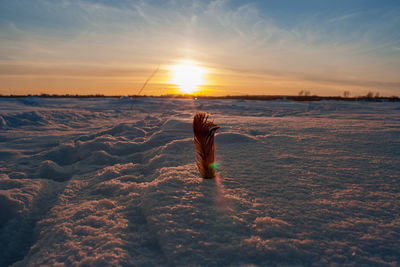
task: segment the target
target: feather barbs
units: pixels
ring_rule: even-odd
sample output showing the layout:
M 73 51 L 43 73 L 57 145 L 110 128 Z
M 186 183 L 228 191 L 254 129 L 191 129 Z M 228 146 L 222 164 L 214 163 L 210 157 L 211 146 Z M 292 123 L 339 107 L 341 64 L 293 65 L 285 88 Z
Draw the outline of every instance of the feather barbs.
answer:
M 220 127 L 213 122 L 208 120 L 210 116 L 204 112 L 199 112 L 194 116 L 193 123 L 194 141 L 196 153 L 196 164 L 203 178 L 207 179 L 214 178 L 216 174 L 216 170 L 217 164 L 215 161 L 216 153 L 216 149 L 215 145 L 214 138 L 216 132 Z

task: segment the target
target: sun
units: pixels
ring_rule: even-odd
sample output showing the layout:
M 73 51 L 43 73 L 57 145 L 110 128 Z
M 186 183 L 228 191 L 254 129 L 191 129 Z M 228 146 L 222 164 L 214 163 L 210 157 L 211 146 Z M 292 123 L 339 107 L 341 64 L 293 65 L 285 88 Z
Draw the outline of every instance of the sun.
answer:
M 191 94 L 198 90 L 199 90 L 199 86 L 205 83 L 204 77 L 206 73 L 206 69 L 198 66 L 196 62 L 189 60 L 185 60 L 177 65 L 171 66 L 172 77 L 171 78 L 171 83 L 177 85 L 182 93 Z

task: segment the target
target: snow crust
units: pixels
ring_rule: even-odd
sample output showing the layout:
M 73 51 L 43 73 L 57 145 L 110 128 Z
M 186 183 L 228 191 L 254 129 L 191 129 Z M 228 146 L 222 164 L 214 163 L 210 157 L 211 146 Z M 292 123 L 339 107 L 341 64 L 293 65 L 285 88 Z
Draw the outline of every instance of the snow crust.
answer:
M 0 266 L 199 266 L 350 265 L 399 266 L 400 259 L 400 103 L 380 103 L 323 101 L 319 102 L 157 99 L 152 98 L 128 99 L 49 99 L 32 97 L 20 99 L 0 99 Z M 221 128 L 216 137 L 219 176 L 214 180 L 202 180 L 195 166 L 191 125 L 193 116 L 199 110 L 208 112 Z

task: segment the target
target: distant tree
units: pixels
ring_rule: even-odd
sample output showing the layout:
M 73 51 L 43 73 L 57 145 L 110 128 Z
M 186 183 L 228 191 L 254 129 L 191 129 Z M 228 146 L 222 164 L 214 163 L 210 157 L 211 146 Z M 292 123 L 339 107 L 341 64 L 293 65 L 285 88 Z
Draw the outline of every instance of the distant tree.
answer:
M 299 91 L 298 95 L 301 96 L 311 96 L 311 92 L 307 90 L 302 90 L 300 91 Z
M 372 91 L 369 91 L 366 96 L 368 98 L 373 98 L 374 95 Z
M 380 97 L 380 93 L 378 92 L 375 93 L 375 98 L 379 98 Z
M 350 91 L 344 91 L 343 95 L 345 98 L 350 97 L 351 94 Z

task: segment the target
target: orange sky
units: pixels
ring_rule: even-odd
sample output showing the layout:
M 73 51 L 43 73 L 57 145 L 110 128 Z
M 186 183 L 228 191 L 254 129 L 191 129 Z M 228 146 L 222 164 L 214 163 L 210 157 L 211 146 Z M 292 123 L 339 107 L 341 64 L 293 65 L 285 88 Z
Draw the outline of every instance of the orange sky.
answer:
M 44 93 L 55 94 L 84 94 L 125 95 L 132 95 L 137 94 L 145 82 L 158 66 L 154 64 L 153 68 L 140 70 L 119 69 L 111 67 L 102 69 L 77 66 L 73 68 L 67 68 L 60 66 L 23 68 L 22 73 L 0 74 L 1 94 L 40 94 Z M 300 90 L 309 90 L 312 94 L 325 95 L 341 95 L 345 91 L 351 91 L 353 96 L 364 95 L 370 91 L 378 91 L 382 94 L 395 95 L 397 84 L 387 84 L 383 86 L 375 82 L 360 82 L 350 79 L 346 80 L 324 79 L 323 75 L 315 78 L 304 77 L 295 74 L 281 75 L 233 70 L 212 67 L 208 68 L 204 65 L 207 72 L 204 76 L 204 83 L 199 85 L 194 94 L 209 95 L 244 95 L 248 94 L 265 95 L 297 95 Z M 170 65 L 161 65 L 159 70 L 149 82 L 141 94 L 152 95 L 178 94 L 184 93 L 177 84 L 173 84 L 172 74 L 169 69 Z

